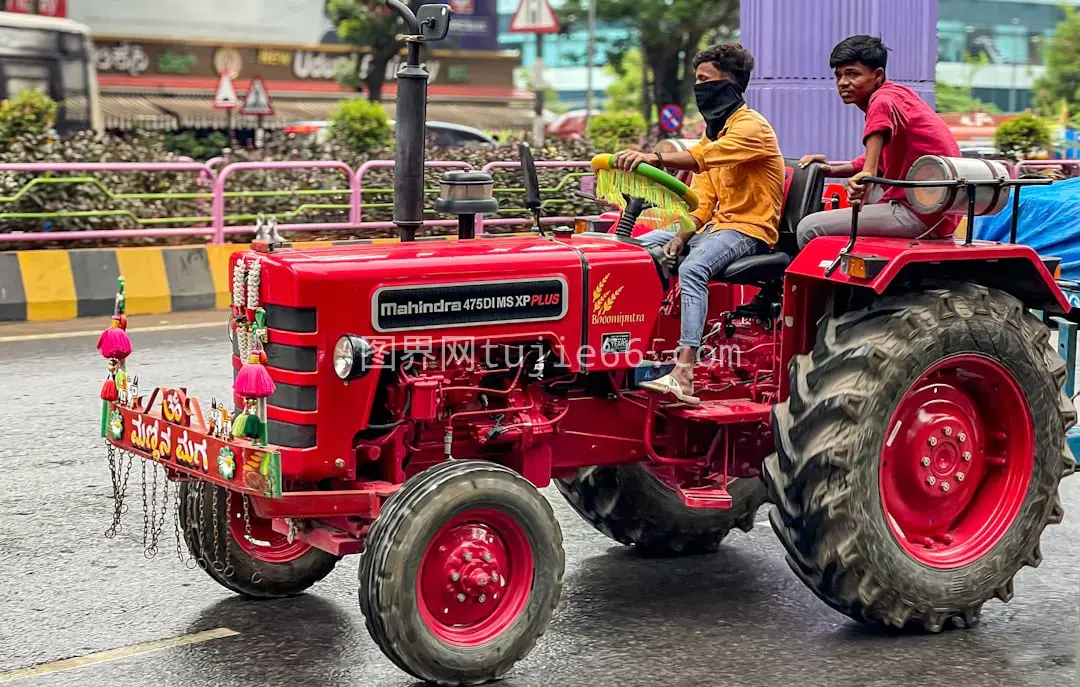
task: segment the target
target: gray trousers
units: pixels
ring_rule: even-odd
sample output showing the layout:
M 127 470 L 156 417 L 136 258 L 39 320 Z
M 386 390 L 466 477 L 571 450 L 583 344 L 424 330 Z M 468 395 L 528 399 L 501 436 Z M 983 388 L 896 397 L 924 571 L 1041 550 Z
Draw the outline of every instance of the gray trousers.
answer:
M 896 201 L 863 205 L 859 214 L 859 236 L 874 236 L 890 238 L 917 238 L 928 232 L 929 228 L 913 213 L 907 207 Z M 797 229 L 798 246 L 802 250 L 812 239 L 822 236 L 850 235 L 853 211 L 849 208 L 814 213 L 803 218 Z M 923 238 L 939 238 L 932 234 Z

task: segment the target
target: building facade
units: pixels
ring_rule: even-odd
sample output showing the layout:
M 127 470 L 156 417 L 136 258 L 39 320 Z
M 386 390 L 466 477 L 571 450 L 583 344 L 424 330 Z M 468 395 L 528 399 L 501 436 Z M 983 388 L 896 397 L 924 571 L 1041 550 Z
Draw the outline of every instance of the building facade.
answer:
M 1080 6 L 1080 0 L 938 0 L 937 42 L 938 48 L 936 75 L 939 80 L 955 86 L 972 86 L 974 96 L 1007 112 L 1018 112 L 1030 106 L 1032 99 L 1031 85 L 1045 72 L 1044 45 L 1064 16 L 1061 6 Z M 546 81 L 554 87 L 564 105 L 583 108 L 585 100 L 587 32 L 579 29 L 564 37 L 545 40 L 544 56 Z M 598 22 L 594 85 L 599 103 L 603 102 L 606 89 L 613 79 L 603 68 L 607 50 L 633 37 L 630 29 Z M 522 67 L 531 69 L 536 57 L 535 39 L 530 35 L 508 33 L 508 27 L 520 0 L 497 0 L 500 47 L 522 51 Z M 977 58 L 984 52 L 990 63 L 975 70 L 968 62 L 968 58 Z M 822 77 L 829 77 L 827 65 L 822 65 Z M 562 0 L 552 0 L 556 7 Z
M 1032 84 L 1045 73 L 1044 47 L 1064 15 L 1062 6 L 1080 7 L 1080 0 L 939 0 L 937 79 L 955 86 L 971 86 L 975 97 L 995 105 L 1005 112 L 1018 112 L 1032 105 Z M 968 61 L 984 54 L 989 63 L 975 69 Z
M 343 44 L 326 12 L 327 0 L 45 0 L 0 0 L 0 9 L 63 16 L 88 26 L 93 37 L 104 124 L 111 129 L 145 127 L 162 129 L 248 127 L 278 128 L 300 120 L 324 120 L 342 98 L 360 95 L 339 83 L 341 71 L 363 74 L 370 68 L 370 50 Z M 431 120 L 445 120 L 494 130 L 527 128 L 531 123 L 531 93 L 515 86 L 515 72 L 521 59 L 518 53 L 499 49 L 497 0 L 428 0 L 449 3 L 456 14 L 449 37 L 432 48 L 427 61 L 430 78 L 428 115 Z M 257 76 L 265 84 L 275 111 L 273 117 L 244 117 L 212 106 L 222 71 L 228 74 L 241 101 Z M 383 95 L 389 116 L 394 117 L 396 61 L 390 61 Z
M 545 37 L 542 56 L 546 83 L 554 89 L 562 106 L 569 109 L 585 108 L 587 102 L 588 80 L 587 56 L 589 35 L 583 25 L 565 35 Z M 520 51 L 522 58 L 522 68 L 518 74 L 518 85 L 523 87 L 531 83 L 531 76 L 537 57 L 536 38 L 531 34 L 511 33 L 508 28 L 521 0 L 497 0 L 499 33 L 498 42 L 501 49 Z M 602 66 L 608 63 L 608 53 L 632 37 L 632 30 L 626 27 L 597 21 L 593 79 L 594 106 L 599 107 L 606 98 L 607 89 L 615 78 Z M 555 8 L 561 5 L 562 0 L 550 0 Z

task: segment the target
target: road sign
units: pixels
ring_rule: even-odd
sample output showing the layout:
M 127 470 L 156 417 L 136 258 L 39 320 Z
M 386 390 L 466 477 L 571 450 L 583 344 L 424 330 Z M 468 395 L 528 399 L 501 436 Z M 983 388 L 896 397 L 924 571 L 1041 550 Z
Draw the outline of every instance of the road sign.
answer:
M 510 23 L 509 30 L 513 32 L 542 34 L 549 33 L 557 33 L 560 29 L 560 25 L 553 9 L 547 0 L 522 0 Z
M 240 111 L 241 115 L 256 116 L 272 116 L 275 112 L 268 92 L 263 81 L 260 77 L 255 77 L 252 82 Z
M 232 79 L 227 72 L 222 72 L 218 83 L 213 102 L 213 107 L 217 109 L 235 109 L 238 104 L 238 99 Z
M 681 127 L 683 120 L 683 110 L 676 104 L 667 104 L 661 110 L 659 116 L 659 123 L 662 130 L 667 133 L 672 133 L 678 131 Z

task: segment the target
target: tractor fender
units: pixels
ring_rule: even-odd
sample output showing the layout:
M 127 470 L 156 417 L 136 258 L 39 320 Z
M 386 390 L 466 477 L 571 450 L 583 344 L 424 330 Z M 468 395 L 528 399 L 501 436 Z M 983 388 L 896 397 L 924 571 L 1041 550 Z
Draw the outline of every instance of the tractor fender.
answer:
M 787 269 L 788 278 L 797 277 L 871 289 L 877 294 L 884 294 L 892 285 L 927 279 L 968 281 L 1003 290 L 1017 297 L 1026 307 L 1053 313 L 1068 313 L 1070 309 L 1068 298 L 1054 279 L 1059 269 L 1060 259 L 1040 255 L 1028 245 L 974 241 L 969 245 L 940 240 L 924 241 L 903 241 L 871 237 L 859 238 L 849 255 L 868 259 L 863 263 L 870 266 L 865 276 L 851 276 L 842 266 L 827 275 L 827 271 L 848 241 L 848 237 L 828 236 L 814 239 L 796 256 Z

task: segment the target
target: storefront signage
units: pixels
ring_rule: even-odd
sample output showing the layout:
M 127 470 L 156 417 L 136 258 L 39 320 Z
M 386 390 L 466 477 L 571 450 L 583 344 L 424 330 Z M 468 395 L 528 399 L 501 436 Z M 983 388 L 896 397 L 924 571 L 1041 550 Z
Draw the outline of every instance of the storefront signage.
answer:
M 123 42 L 118 44 L 99 46 L 95 46 L 96 69 L 101 72 L 109 72 L 124 73 L 134 76 L 145 72 L 151 67 L 150 58 L 142 45 Z
M 341 74 L 358 74 L 363 79 L 371 70 L 372 54 L 346 47 L 338 48 L 316 47 L 301 49 L 269 46 L 197 44 L 185 45 L 166 41 L 95 37 L 96 65 L 101 74 L 146 77 L 179 75 L 217 79 L 223 70 L 233 79 L 246 80 L 258 75 L 268 82 L 338 82 Z M 457 53 L 447 50 L 433 50 L 425 62 L 432 84 L 465 84 L 484 87 L 513 87 L 513 70 L 519 61 L 516 56 L 504 54 Z M 385 75 L 388 82 L 395 80 L 402 57 L 398 56 L 388 62 Z
M 190 74 L 198 62 L 198 58 L 191 53 L 167 51 L 158 57 L 156 64 L 158 72 L 165 74 Z

